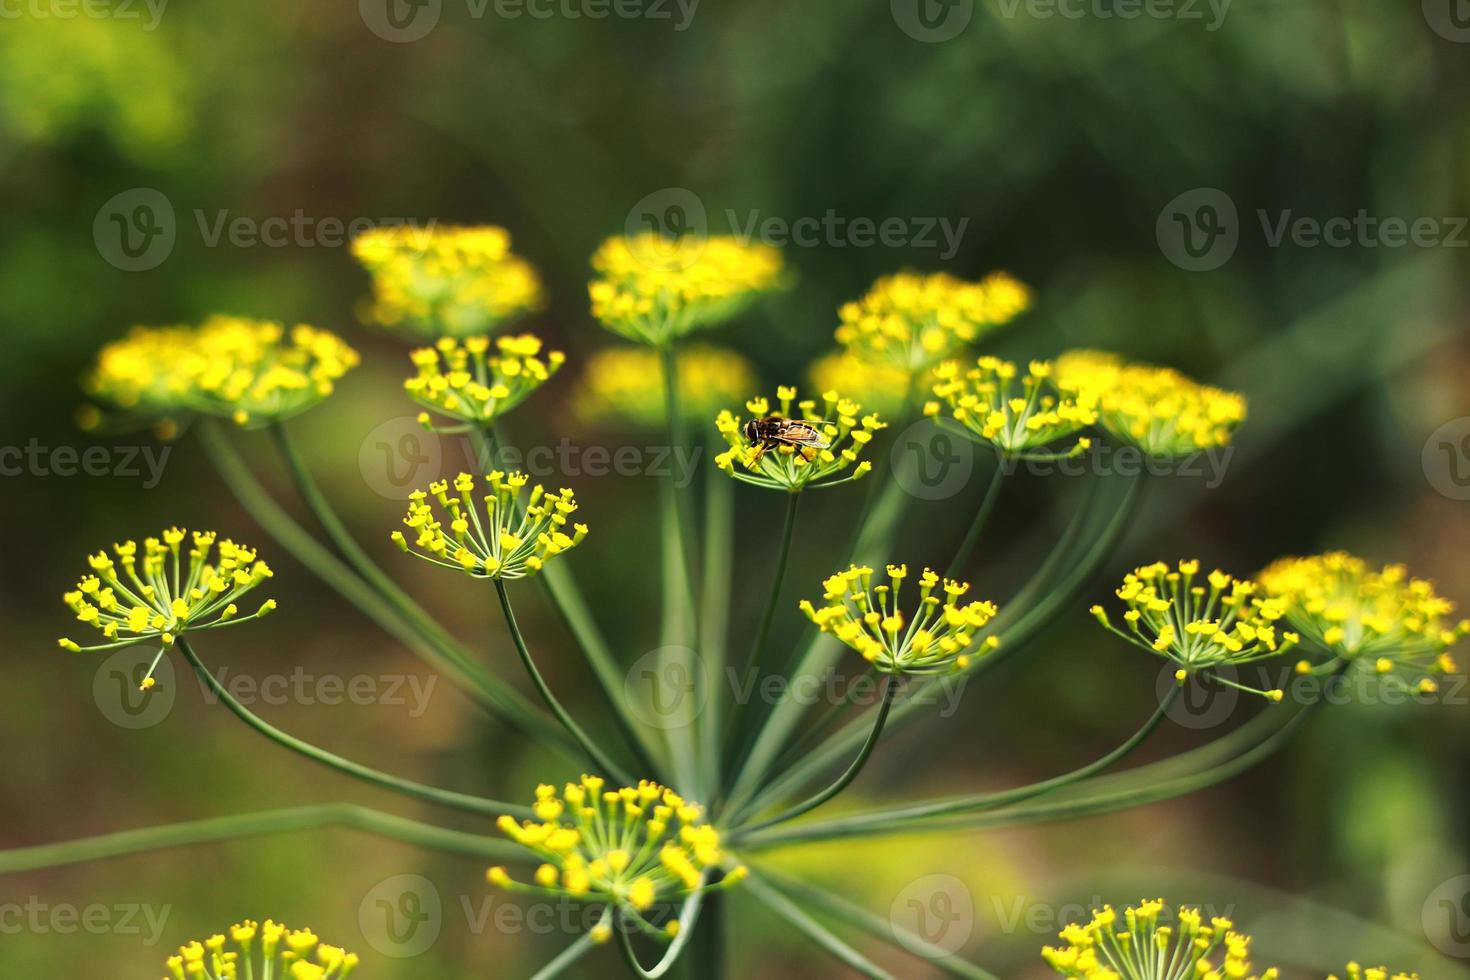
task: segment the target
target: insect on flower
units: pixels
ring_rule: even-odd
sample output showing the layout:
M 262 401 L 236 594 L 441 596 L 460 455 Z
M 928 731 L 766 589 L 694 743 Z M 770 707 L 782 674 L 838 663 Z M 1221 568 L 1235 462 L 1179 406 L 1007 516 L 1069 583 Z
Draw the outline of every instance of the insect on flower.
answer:
M 830 448 L 830 442 L 815 425 L 777 415 L 751 419 L 744 426 L 744 436 L 750 444 L 759 448 L 751 463 L 758 461 L 765 452 L 783 445 L 791 445 L 808 460 L 814 457 L 806 455 L 806 451 Z

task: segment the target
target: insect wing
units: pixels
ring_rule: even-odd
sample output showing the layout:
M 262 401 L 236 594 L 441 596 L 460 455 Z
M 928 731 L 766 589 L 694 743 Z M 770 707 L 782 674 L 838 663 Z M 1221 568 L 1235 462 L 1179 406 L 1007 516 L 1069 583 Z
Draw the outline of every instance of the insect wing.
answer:
M 795 445 L 819 449 L 824 449 L 830 447 L 830 442 L 819 429 L 808 423 L 790 420 L 784 420 L 780 425 L 777 436 L 779 440 Z

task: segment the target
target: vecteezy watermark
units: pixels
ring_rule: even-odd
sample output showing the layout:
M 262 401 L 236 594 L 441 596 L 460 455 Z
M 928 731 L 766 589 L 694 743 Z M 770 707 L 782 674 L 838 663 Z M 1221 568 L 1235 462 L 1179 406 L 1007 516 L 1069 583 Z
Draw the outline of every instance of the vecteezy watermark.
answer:
M 489 16 L 504 20 L 599 20 L 613 19 L 669 22 L 676 33 L 688 30 L 701 0 L 463 0 L 466 14 L 473 20 L 481 20 Z M 444 0 L 359 0 L 359 13 L 364 23 L 373 34 L 388 42 L 407 43 L 423 39 L 437 26 L 443 12 Z
M 177 694 L 173 664 L 167 657 L 158 662 L 153 674 L 155 685 L 148 692 L 139 689 L 157 655 L 156 647 L 137 645 L 122 649 L 107 656 L 98 667 L 93 676 L 92 692 L 94 701 L 103 717 L 118 727 L 128 730 L 140 730 L 150 728 L 162 722 L 171 713 Z
M 1235 451 L 1235 446 L 1213 447 L 1174 457 L 1153 456 L 1134 446 L 1101 442 L 1080 455 L 1051 460 L 1008 459 L 1000 463 L 1008 475 L 1021 471 L 1040 477 L 1055 474 L 1068 477 L 1087 476 L 1165 476 L 1173 478 L 1202 480 L 1205 489 L 1214 490 L 1222 484 Z
M 1470 219 L 1465 216 L 1380 216 L 1360 208 L 1355 213 L 1324 216 L 1298 214 L 1292 209 L 1256 209 L 1255 214 L 1265 247 L 1390 249 L 1405 248 L 1470 248 Z M 1235 203 L 1225 192 L 1215 188 L 1196 188 L 1174 197 L 1161 211 L 1156 222 L 1156 238 L 1161 251 L 1170 262 L 1187 271 L 1209 271 L 1223 266 L 1236 251 L 1242 231 Z
M 1241 695 L 1238 689 L 1208 677 L 1185 684 L 1169 706 L 1166 715 L 1174 724 L 1189 730 L 1208 730 L 1222 725 L 1233 715 Z M 1176 675 L 1179 668 L 1173 662 L 1165 662 L 1156 679 L 1155 692 L 1161 704 L 1179 684 Z M 1235 680 L 1235 669 L 1223 666 L 1217 673 L 1229 680 Z
M 80 906 L 67 903 L 48 903 L 33 894 L 23 902 L 13 901 L 0 902 L 0 935 L 41 934 L 70 935 L 82 934 L 97 935 L 142 936 L 142 945 L 151 947 L 159 944 L 172 909 L 172 905 L 154 905 L 146 903 L 92 903 Z
M 444 472 L 444 455 L 440 437 L 426 430 L 415 416 L 398 416 L 376 426 L 361 440 L 358 459 L 360 472 L 366 484 L 375 492 L 386 499 L 404 501 L 414 492 L 441 478 Z
M 72 478 L 77 476 L 140 479 L 143 489 L 152 489 L 158 485 L 173 446 L 110 446 L 94 445 L 81 449 L 71 445 L 46 446 L 33 436 L 24 446 L 0 446 L 0 479 L 24 476 Z
M 372 228 L 405 226 L 432 228 L 434 221 L 419 222 L 411 218 L 314 216 L 297 207 L 288 215 L 257 216 L 238 214 L 228 208 L 210 209 L 196 208 L 191 211 L 193 226 L 205 248 L 342 248 L 358 235 Z M 146 271 L 160 266 L 174 250 L 181 229 L 171 199 L 155 188 L 139 187 L 119 192 L 102 205 L 93 219 L 94 245 L 104 260 L 122 271 Z
M 910 881 L 894 898 L 888 909 L 888 923 L 896 941 L 914 955 L 936 958 L 959 952 L 975 930 L 975 898 L 963 881 L 950 874 L 932 874 Z
M 889 462 L 893 478 L 904 491 L 921 500 L 936 500 L 947 499 L 962 491 L 970 481 L 975 465 L 974 445 L 969 440 L 924 420 L 912 424 L 899 433 L 890 450 Z
M 1470 958 L 1470 872 L 1442 881 L 1427 897 L 1421 909 L 1421 921 L 1426 937 L 1442 954 L 1458 958 Z
M 896 25 L 906 34 L 915 40 L 926 43 L 940 43 L 957 37 L 969 25 L 974 13 L 974 0 L 890 0 L 890 11 Z
M 73 20 L 77 19 L 131 21 L 142 21 L 142 31 L 151 32 L 158 27 L 169 0 L 0 0 L 0 20 L 30 19 L 35 20 Z
M 1220 28 L 1233 0 L 997 0 L 1001 16 L 1006 19 L 1015 19 L 1018 15 L 1039 19 L 1060 18 L 1074 20 L 1132 20 L 1142 18 L 1158 20 L 1203 21 L 1205 31 L 1214 32 Z
M 1458 43 L 1470 43 L 1470 5 L 1464 0 L 1421 0 L 1422 12 L 1427 23 L 1434 32 L 1446 40 Z
M 1470 500 L 1470 415 L 1448 421 L 1434 430 L 1426 440 L 1421 455 L 1421 463 L 1424 474 L 1431 487 L 1447 498 L 1460 501 Z
M 359 928 L 364 939 L 373 949 L 385 956 L 396 958 L 410 958 L 426 952 L 437 940 L 443 926 L 443 904 L 439 891 L 431 880 L 419 874 L 400 874 L 382 880 L 365 894 L 359 905 L 358 916 Z

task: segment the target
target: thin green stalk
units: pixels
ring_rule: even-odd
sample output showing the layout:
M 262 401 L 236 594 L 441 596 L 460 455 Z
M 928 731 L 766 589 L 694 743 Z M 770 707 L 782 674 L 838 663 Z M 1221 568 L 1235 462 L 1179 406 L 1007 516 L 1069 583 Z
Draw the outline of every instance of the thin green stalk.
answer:
M 354 804 L 328 803 L 218 817 L 118 832 L 54 843 L 0 851 L 0 875 L 53 868 L 172 848 L 335 826 L 359 830 L 415 845 L 478 858 L 500 860 L 525 860 L 525 850 L 509 841 L 437 827 Z
M 598 745 L 584 731 L 555 697 L 533 661 L 515 617 L 504 582 L 496 577 L 494 583 L 508 629 L 512 637 L 516 649 L 533 683 L 546 705 L 567 730 L 586 755 L 609 776 L 627 784 L 632 781 L 624 769 L 616 765 Z
M 743 833 L 754 834 L 796 818 L 819 807 L 839 794 L 857 778 L 871 755 L 881 735 L 891 707 L 896 687 L 895 679 L 892 675 L 885 677 L 881 704 L 869 735 L 853 762 L 833 784 L 787 811 L 755 824 L 746 829 Z
M 706 479 L 703 569 L 701 580 L 701 604 L 699 612 L 700 649 L 706 682 L 715 696 L 722 687 L 728 656 L 727 634 L 731 602 L 734 519 L 734 482 L 726 479 L 711 477 Z M 723 697 L 711 696 L 700 716 L 701 768 L 706 780 L 705 788 L 711 789 L 722 786 L 722 756 L 720 740 L 725 714 Z
M 918 821 L 993 809 L 1035 798 L 1083 781 L 1111 767 L 1130 754 L 1156 730 L 1179 695 L 1181 687 L 1175 685 L 1141 727 L 1119 746 L 1085 766 L 1046 780 L 998 792 L 967 795 L 856 813 L 822 823 L 806 825 L 844 837 L 886 833 L 896 827 L 907 827 Z M 759 839 L 758 832 L 772 824 L 768 821 L 736 834 L 736 846 L 749 834 L 754 841 Z
M 592 937 L 594 932 L 589 931 L 570 944 L 557 956 L 544 967 L 532 976 L 531 980 L 552 980 L 560 975 L 594 948 L 596 944 Z M 609 924 L 612 917 L 611 907 L 605 909 L 595 929 Z
M 202 418 L 197 427 L 204 450 L 221 477 L 243 507 L 270 536 L 298 561 L 385 631 L 442 674 L 495 717 L 502 718 L 521 731 L 545 739 L 559 751 L 575 757 L 576 747 L 517 691 L 468 658 L 450 656 L 418 631 L 396 610 L 292 519 L 260 484 L 216 421 Z
M 893 976 L 876 965 L 813 918 L 801 907 L 764 881 L 759 875 L 751 873 L 742 884 L 741 891 L 764 904 L 783 922 L 795 928 L 816 944 L 851 968 L 872 980 L 897 980 Z
M 282 746 L 346 774 L 388 790 L 448 807 L 488 816 L 507 814 L 526 819 L 532 815 L 528 808 L 476 796 L 441 789 L 391 775 L 334 754 L 276 728 L 254 714 L 235 698 L 229 690 L 216 679 L 197 655 L 186 638 L 181 636 L 176 640 L 176 644 L 199 676 L 228 709 L 249 726 Z
M 1007 461 L 1003 455 L 997 455 L 995 469 L 989 481 L 984 495 L 964 538 L 949 565 L 944 577 L 955 579 L 959 578 L 967 566 L 995 504 L 1006 472 Z
M 615 928 L 625 962 L 634 973 L 643 980 L 659 980 L 673 967 L 692 937 L 699 917 L 704 895 L 703 891 L 696 891 L 686 899 L 679 917 L 679 931 L 657 963 L 651 968 L 644 968 L 639 961 L 631 942 L 630 930 L 621 927 Z
M 788 876 L 780 874 L 767 867 L 760 867 L 759 872 L 769 885 L 799 905 L 818 909 L 837 919 L 866 932 L 894 947 L 922 957 L 948 974 L 966 980 L 1000 980 L 996 976 L 926 939 L 889 916 L 880 916 L 833 893 Z

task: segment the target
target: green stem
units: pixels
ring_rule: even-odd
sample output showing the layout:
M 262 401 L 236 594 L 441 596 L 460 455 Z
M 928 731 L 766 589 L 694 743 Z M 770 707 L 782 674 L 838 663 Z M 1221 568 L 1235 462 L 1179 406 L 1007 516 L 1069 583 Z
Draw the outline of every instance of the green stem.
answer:
M 851 968 L 872 980 L 897 980 L 892 975 L 871 962 L 855 949 L 824 927 L 799 906 L 767 883 L 758 875 L 751 873 L 742 884 L 741 890 L 766 905 L 782 921 L 795 928 L 816 944 Z
M 619 927 L 615 929 L 625 962 L 634 973 L 643 980 L 657 980 L 665 975 L 675 964 L 694 933 L 704 896 L 703 891 L 696 891 L 686 899 L 679 917 L 679 931 L 657 963 L 651 968 L 644 968 L 639 961 L 631 942 L 630 930 Z
M 699 614 L 700 646 L 705 678 L 714 693 L 722 687 L 728 656 L 727 632 L 729 623 L 734 523 L 734 481 L 717 477 L 706 479 L 706 496 L 701 603 Z M 701 765 L 709 787 L 723 786 L 721 767 L 723 763 L 720 741 L 725 715 L 725 704 L 721 696 L 710 697 L 700 717 Z M 706 909 L 705 921 L 708 925 L 713 915 L 714 909 Z
M 555 697 L 533 661 L 515 617 L 504 582 L 496 577 L 494 583 L 508 629 L 512 637 L 516 649 L 533 683 L 546 705 L 561 723 L 587 756 L 609 776 L 627 784 L 631 782 L 628 774 L 608 757 L 577 723 Z
M 550 980 L 560 975 L 594 948 L 596 944 L 592 938 L 593 933 L 589 931 L 567 947 L 543 968 L 532 976 L 531 980 Z M 611 908 L 607 907 L 597 926 L 609 925 L 612 918 Z
M 782 813 L 744 829 L 744 833 L 753 834 L 796 818 L 819 807 L 839 794 L 856 779 L 868 761 L 881 735 L 891 707 L 896 687 L 895 679 L 892 675 L 885 677 L 881 704 L 869 735 L 855 759 L 834 783 L 801 803 Z
M 944 577 L 958 579 L 968 564 L 998 497 L 1007 466 L 1005 456 L 997 455 L 996 467 L 988 483 L 985 493 L 966 534 L 949 565 Z
M 198 675 L 229 710 L 249 726 L 282 746 L 346 774 L 388 790 L 445 806 L 488 816 L 507 814 L 520 818 L 531 817 L 531 811 L 526 808 L 494 800 L 441 789 L 391 775 L 334 754 L 276 728 L 254 714 L 235 698 L 225 686 L 218 681 L 199 658 L 186 638 L 181 636 L 175 642 Z
M 219 817 L 119 832 L 55 843 L 0 851 L 0 874 L 18 873 L 95 861 L 171 848 L 336 826 L 347 827 L 424 847 L 483 859 L 524 860 L 526 851 L 508 841 L 441 828 L 353 804 L 329 803 Z

